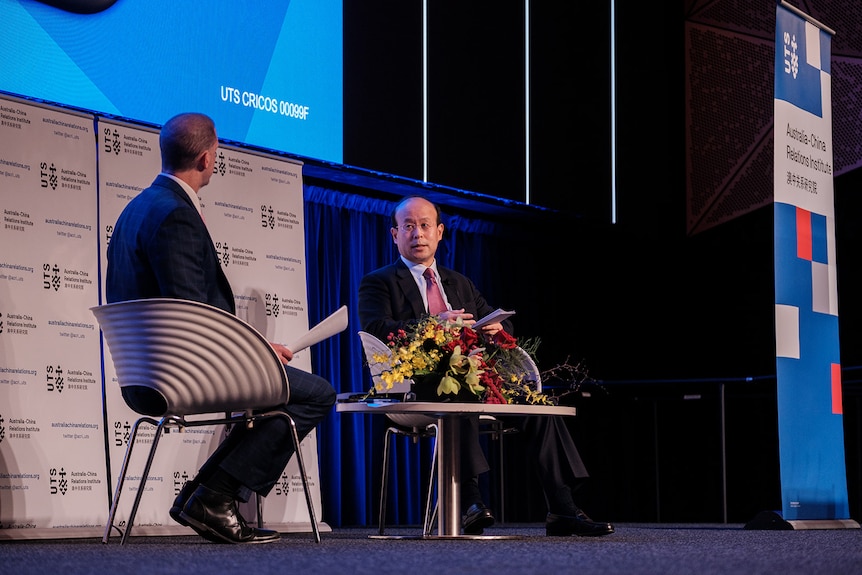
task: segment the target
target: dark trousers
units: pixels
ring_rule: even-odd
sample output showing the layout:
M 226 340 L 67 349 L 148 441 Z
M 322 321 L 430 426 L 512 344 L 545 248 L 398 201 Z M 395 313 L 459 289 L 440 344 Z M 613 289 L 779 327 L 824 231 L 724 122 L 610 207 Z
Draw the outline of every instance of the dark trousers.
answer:
M 517 427 L 525 436 L 525 442 L 528 454 L 528 464 L 535 467 L 549 508 L 559 509 L 560 498 L 564 498 L 563 503 L 568 503 L 568 497 L 589 475 L 563 418 L 551 416 L 506 417 L 507 422 Z M 462 429 L 461 477 L 463 482 L 488 470 L 489 466 L 478 440 L 478 417 L 465 417 Z
M 226 472 L 245 487 L 236 496 L 246 502 L 253 491 L 265 497 L 278 481 L 283 471 L 294 452 L 289 423 L 284 417 L 271 417 L 259 421 L 250 429 L 243 425 L 235 426 L 225 439 L 203 465 L 196 478 L 202 484 L 219 468 Z M 328 381 L 321 377 L 289 366 L 285 366 L 289 382 L 290 392 L 287 404 L 273 409 L 282 409 L 294 419 L 300 441 L 329 414 L 336 400 L 336 392 Z

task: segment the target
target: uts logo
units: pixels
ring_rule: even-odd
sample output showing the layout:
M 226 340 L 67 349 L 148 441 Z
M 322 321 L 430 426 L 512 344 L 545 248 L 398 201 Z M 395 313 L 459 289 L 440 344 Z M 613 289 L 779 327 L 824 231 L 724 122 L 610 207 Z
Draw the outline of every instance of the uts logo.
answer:
M 117 130 L 106 127 L 104 131 L 105 140 L 104 145 L 104 151 L 107 153 L 112 153 L 119 156 L 121 149 L 120 133 Z
M 280 306 L 279 299 L 277 294 L 271 294 L 267 293 L 265 296 L 265 312 L 266 316 L 271 317 L 278 317 L 280 314 Z
M 275 220 L 273 206 L 261 205 L 261 227 L 264 228 L 275 229 Z
M 281 477 L 279 482 L 275 486 L 275 494 L 279 496 L 285 496 L 291 494 L 292 477 L 288 475 L 283 473 Z
M 53 289 L 56 293 L 59 289 L 61 284 L 61 279 L 59 271 L 59 266 L 55 264 L 43 264 L 43 289 L 48 290 Z
M 49 164 L 45 162 L 40 162 L 40 186 L 43 188 L 50 188 L 54 190 L 57 188 L 59 179 L 58 177 L 57 170 L 53 163 Z
M 62 393 L 65 383 L 64 373 L 62 367 L 58 366 L 55 367 L 50 365 L 46 367 L 46 381 L 47 391 Z
M 128 444 L 130 437 L 131 424 L 127 421 L 123 422 L 115 421 L 113 427 L 114 447 L 122 447 Z
M 223 152 L 220 149 L 217 154 L 216 159 L 214 170 L 214 174 L 224 176 L 226 172 L 227 168 Z
M 227 243 L 216 242 L 215 246 L 216 248 L 217 256 L 222 266 L 227 267 L 230 263 L 230 253 L 229 248 Z
M 67 472 L 62 468 L 58 469 L 52 467 L 49 472 L 49 483 L 51 495 L 65 495 L 68 490 L 68 483 Z
M 181 490 L 190 479 L 190 475 L 187 471 L 183 470 L 184 471 L 174 471 L 173 476 L 173 480 L 174 496 L 178 495 Z

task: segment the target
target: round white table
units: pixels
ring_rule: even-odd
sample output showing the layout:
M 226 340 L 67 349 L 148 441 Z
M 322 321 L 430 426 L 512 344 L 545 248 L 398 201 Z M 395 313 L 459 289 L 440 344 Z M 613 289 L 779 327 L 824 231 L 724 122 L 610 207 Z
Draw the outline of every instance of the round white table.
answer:
M 438 534 L 434 536 L 422 536 L 421 538 L 451 539 L 478 538 L 497 538 L 501 537 L 467 535 L 461 534 L 460 489 L 460 460 L 458 456 L 461 430 L 458 420 L 461 416 L 486 414 L 496 416 L 514 415 L 519 416 L 576 416 L 576 408 L 568 406 L 440 402 L 391 402 L 358 401 L 354 402 L 338 402 L 335 409 L 339 413 L 383 414 L 404 414 L 425 415 L 437 418 L 438 520 Z

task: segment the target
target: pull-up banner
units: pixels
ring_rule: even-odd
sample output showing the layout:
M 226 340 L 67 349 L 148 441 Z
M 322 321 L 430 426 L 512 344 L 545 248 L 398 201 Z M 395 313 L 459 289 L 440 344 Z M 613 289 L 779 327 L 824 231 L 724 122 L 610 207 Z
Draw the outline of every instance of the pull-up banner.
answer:
M 782 516 L 791 528 L 858 527 L 849 517 L 844 451 L 841 370 L 839 352 L 833 173 L 831 96 L 831 31 L 784 2 L 777 5 L 774 114 L 774 249 L 776 362 Z

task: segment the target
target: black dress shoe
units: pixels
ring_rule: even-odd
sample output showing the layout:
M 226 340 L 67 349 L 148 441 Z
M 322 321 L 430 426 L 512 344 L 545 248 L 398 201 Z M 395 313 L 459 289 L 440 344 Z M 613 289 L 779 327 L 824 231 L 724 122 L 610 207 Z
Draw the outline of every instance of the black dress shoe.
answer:
M 199 485 L 187 502 L 180 514 L 180 518 L 186 521 L 188 525 L 204 538 L 211 541 L 225 543 L 264 543 L 278 540 L 280 536 L 276 531 L 257 529 L 249 526 L 239 512 L 235 500 L 230 496 L 215 492 L 205 486 Z
M 464 534 L 475 535 L 481 535 L 486 527 L 494 525 L 495 519 L 490 510 L 481 502 L 473 504 L 469 507 L 462 521 Z
M 189 526 L 188 522 L 184 520 L 181 516 L 182 511 L 185 505 L 199 485 L 199 483 L 195 480 L 190 480 L 185 483 L 176 497 L 169 511 L 169 513 L 172 519 L 181 525 L 185 526 Z
M 582 536 L 602 536 L 614 533 L 614 529 L 613 525 L 609 523 L 595 522 L 588 517 L 582 510 L 578 510 L 574 516 L 557 515 L 552 513 L 548 513 L 546 521 L 546 535 L 551 536 L 569 536 L 573 535 Z

